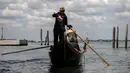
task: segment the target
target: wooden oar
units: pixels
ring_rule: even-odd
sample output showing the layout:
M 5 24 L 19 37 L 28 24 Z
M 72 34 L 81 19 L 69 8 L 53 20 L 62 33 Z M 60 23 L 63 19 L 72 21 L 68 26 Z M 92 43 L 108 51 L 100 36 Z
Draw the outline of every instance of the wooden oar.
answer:
M 1 54 L 1 55 L 5 55 L 17 53 L 28 51 L 40 49 L 51 47 L 52 46 L 46 46 L 44 47 L 40 47 L 34 48 L 23 50 L 11 52 Z
M 97 53 L 92 47 L 79 36 L 73 29 L 71 29 L 83 42 L 86 43 L 87 46 L 99 56 L 107 65 L 108 66 L 110 66 L 110 64 Z

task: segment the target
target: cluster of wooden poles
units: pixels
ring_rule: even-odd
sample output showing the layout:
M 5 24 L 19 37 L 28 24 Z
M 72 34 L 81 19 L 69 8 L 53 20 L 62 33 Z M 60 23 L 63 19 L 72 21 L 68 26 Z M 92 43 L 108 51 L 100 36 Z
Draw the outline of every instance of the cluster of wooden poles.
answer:
M 117 26 L 117 31 L 116 33 L 116 28 L 114 26 L 113 29 L 113 40 L 112 47 L 115 48 L 115 47 L 118 48 L 119 46 L 119 27 Z M 127 44 L 128 40 L 128 24 L 126 24 L 126 28 L 125 41 L 125 49 L 129 48 L 127 46 L 128 42 Z
M 47 34 L 45 40 L 45 44 L 44 45 L 49 45 L 49 31 L 47 29 Z M 41 45 L 43 45 L 42 32 L 42 29 L 40 29 L 40 33 Z

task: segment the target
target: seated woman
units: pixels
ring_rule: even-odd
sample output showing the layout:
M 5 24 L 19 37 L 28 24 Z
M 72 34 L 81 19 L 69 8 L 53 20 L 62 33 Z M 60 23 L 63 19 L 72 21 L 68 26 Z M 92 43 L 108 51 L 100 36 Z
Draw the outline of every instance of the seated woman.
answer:
M 86 51 L 86 44 L 84 44 L 83 50 L 81 50 L 78 44 L 78 41 L 76 33 L 75 34 L 76 31 L 72 29 L 72 25 L 67 25 L 67 29 L 66 33 L 65 38 L 67 41 L 66 41 L 70 48 L 71 46 L 72 50 L 78 53 L 85 53 Z

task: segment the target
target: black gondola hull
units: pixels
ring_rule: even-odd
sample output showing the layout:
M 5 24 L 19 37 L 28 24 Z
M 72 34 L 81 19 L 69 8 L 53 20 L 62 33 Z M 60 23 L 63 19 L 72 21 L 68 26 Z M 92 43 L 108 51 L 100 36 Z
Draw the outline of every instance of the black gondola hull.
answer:
M 74 52 L 73 52 L 71 48 L 70 48 L 66 45 L 64 45 L 64 47 L 60 45 L 59 44 L 57 48 L 54 48 L 53 46 L 49 49 L 51 49 L 49 53 L 50 58 L 51 60 L 51 64 L 56 67 L 63 67 L 70 66 L 68 67 L 73 66 L 77 66 L 81 65 L 81 60 L 82 54 L 77 54 Z

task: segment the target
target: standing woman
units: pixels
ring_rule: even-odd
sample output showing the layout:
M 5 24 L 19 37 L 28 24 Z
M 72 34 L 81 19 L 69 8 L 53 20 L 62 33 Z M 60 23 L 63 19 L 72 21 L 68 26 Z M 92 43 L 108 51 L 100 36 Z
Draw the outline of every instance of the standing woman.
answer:
M 53 14 L 52 17 L 55 17 L 55 22 L 53 31 L 54 35 L 54 47 L 57 47 L 58 42 L 58 38 L 59 38 L 61 46 L 62 45 L 64 45 L 64 35 L 65 29 L 65 25 L 68 25 L 68 22 L 67 17 L 65 13 L 65 8 L 63 7 L 61 7 L 59 11 L 59 12 Z

